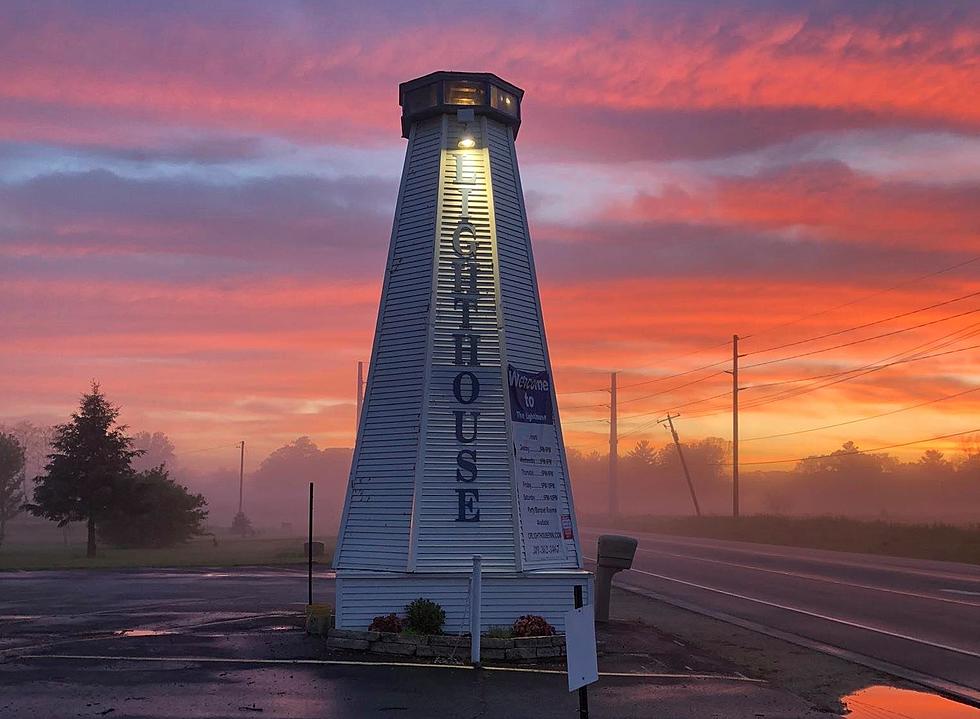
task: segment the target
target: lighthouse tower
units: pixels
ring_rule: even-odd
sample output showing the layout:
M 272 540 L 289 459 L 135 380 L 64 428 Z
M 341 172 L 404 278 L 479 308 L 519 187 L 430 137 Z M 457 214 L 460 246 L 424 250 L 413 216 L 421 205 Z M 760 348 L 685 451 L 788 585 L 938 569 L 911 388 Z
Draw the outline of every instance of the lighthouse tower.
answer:
M 482 627 L 509 624 L 522 614 L 541 614 L 560 629 L 577 584 L 591 597 L 591 575 L 584 571 L 515 148 L 521 117 L 522 90 L 488 73 L 438 72 L 401 84 L 402 132 L 408 143 L 394 219 L 369 372 L 335 558 L 337 573 L 337 627 L 363 630 L 377 614 L 401 613 L 409 601 L 424 596 L 446 609 L 448 632 L 468 628 L 473 586 L 479 588 Z M 482 581 L 470 582 L 477 556 Z

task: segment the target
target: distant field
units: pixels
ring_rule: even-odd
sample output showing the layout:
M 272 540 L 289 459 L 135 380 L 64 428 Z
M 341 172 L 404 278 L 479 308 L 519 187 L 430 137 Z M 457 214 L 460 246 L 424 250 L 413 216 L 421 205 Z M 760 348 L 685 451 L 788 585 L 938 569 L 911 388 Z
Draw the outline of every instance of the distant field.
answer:
M 6 543 L 0 547 L 0 570 L 163 567 L 305 564 L 306 560 L 303 548 L 305 539 L 261 537 L 249 538 L 219 537 L 216 547 L 209 536 L 176 547 L 165 549 L 119 549 L 99 545 L 97 558 L 91 559 L 85 557 L 86 548 L 84 542 L 73 542 L 66 546 L 49 542 L 39 543 Z M 319 565 L 329 564 L 335 544 L 335 538 L 325 539 L 326 549 L 325 557 L 315 559 Z
M 794 517 L 755 515 L 736 519 L 729 517 L 624 517 L 613 522 L 607 518 L 583 518 L 582 523 L 598 526 L 617 526 L 625 531 L 632 530 L 675 535 L 733 540 L 822 549 L 980 564 L 980 525 L 958 526 L 943 524 L 909 524 L 881 521 L 870 521 L 838 517 Z

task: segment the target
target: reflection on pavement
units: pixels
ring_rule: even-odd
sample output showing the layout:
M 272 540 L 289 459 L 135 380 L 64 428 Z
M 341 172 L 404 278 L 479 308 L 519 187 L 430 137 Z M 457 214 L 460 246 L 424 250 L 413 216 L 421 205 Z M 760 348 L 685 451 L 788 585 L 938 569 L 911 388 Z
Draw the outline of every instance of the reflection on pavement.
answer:
M 929 693 L 886 686 L 871 686 L 846 696 L 842 700 L 849 711 L 846 719 L 980 719 L 980 709 L 976 708 Z

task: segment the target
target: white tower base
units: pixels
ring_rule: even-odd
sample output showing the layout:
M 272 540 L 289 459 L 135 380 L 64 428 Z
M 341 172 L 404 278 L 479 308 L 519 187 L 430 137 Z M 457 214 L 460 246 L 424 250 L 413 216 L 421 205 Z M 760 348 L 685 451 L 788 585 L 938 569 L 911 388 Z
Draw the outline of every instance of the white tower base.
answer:
M 446 611 L 445 633 L 469 633 L 470 576 L 456 572 L 420 574 L 346 571 L 342 570 L 337 573 L 336 627 L 343 629 L 366 630 L 374 617 L 393 613 L 402 615 L 407 604 L 420 596 L 436 602 Z M 564 632 L 564 613 L 574 607 L 574 586 L 583 586 L 583 603 L 591 605 L 593 574 L 583 570 L 538 570 L 524 573 L 504 572 L 484 573 L 482 577 L 481 628 L 484 633 L 493 627 L 511 625 L 517 617 L 527 614 L 541 615 L 560 632 Z

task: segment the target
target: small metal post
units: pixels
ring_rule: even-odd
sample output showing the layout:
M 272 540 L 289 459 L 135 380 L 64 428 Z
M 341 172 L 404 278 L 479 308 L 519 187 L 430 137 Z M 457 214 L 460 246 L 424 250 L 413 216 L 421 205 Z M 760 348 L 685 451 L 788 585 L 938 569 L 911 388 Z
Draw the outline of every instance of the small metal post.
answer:
M 480 666 L 481 640 L 481 625 L 482 561 L 481 555 L 474 555 L 471 583 L 471 609 L 470 614 L 471 620 L 470 624 L 471 642 L 471 662 L 473 666 Z
M 588 694 L 588 685 L 578 688 L 579 702 L 579 715 L 580 719 L 589 719 Z M 583 594 L 581 585 L 574 585 L 574 607 L 577 609 L 583 607 Z
M 308 535 L 308 604 L 313 605 L 313 513 L 314 491 L 314 483 L 310 481 L 309 488 L 309 512 Z

